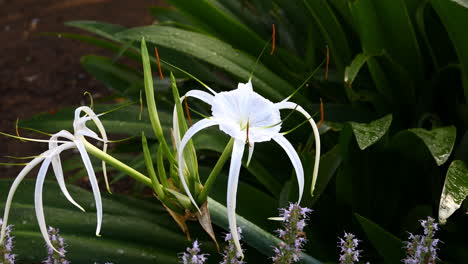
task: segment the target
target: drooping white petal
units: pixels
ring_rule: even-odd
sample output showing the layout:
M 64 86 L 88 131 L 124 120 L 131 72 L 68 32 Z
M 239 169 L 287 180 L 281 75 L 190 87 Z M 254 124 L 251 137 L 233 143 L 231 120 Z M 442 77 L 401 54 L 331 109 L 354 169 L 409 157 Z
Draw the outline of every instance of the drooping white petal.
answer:
M 107 153 L 108 142 L 108 138 L 104 127 L 98 116 L 94 112 L 92 109 L 86 106 L 82 106 L 75 110 L 75 118 L 74 122 L 75 134 L 80 134 L 99 140 L 103 142 L 103 152 Z M 87 128 L 85 124 L 87 120 L 82 118 L 83 120 L 83 125 L 78 126 L 78 130 L 82 130 L 78 132 L 75 126 L 75 122 L 79 122 L 80 116 L 81 111 L 85 112 L 88 116 L 95 124 L 101 134 L 101 138 L 97 136 L 95 132 Z M 110 194 L 110 188 L 107 173 L 106 165 L 105 161 L 102 161 L 103 174 L 105 181 L 106 187 Z
M 88 153 L 87 153 L 83 142 L 84 138 L 79 138 L 74 141 L 78 150 L 79 150 L 81 156 L 84 164 L 87 171 L 89 180 L 91 184 L 94 197 L 96 206 L 97 220 L 96 236 L 100 236 L 100 232 L 102 221 L 102 201 L 97 179 L 94 172 Z
M 172 130 L 175 147 L 177 149 L 179 149 L 180 141 L 180 132 L 178 118 L 177 110 L 176 106 L 174 106 L 173 113 L 173 132 Z
M 299 188 L 299 195 L 298 202 L 300 202 L 302 197 L 304 186 L 304 173 L 301 161 L 297 153 L 294 148 L 291 144 L 283 135 L 280 134 L 272 139 L 275 141 L 284 149 L 291 161 L 295 170 Z
M 60 254 L 60 252 L 56 249 L 55 249 L 50 240 L 47 232 L 47 228 L 44 214 L 42 197 L 43 187 L 44 182 L 48 169 L 53 157 L 63 151 L 72 148 L 76 145 L 72 142 L 68 142 L 61 145 L 51 150 L 48 155 L 44 160 L 42 164 L 38 173 L 36 181 L 34 197 L 35 205 L 35 210 L 38 223 L 41 233 L 46 243 L 49 247 L 55 251 Z
M 191 138 L 202 129 L 218 124 L 217 120 L 209 119 L 203 119 L 196 123 L 191 127 L 187 131 L 181 141 L 180 146 L 178 150 L 178 166 L 179 176 L 182 184 L 186 193 L 196 208 L 200 211 L 200 210 L 191 193 L 187 185 L 183 172 L 184 162 L 183 155 L 183 151 L 186 145 Z
M 249 149 L 248 156 L 248 157 L 246 165 L 248 167 L 250 163 L 254 150 L 254 144 L 256 143 L 250 142 L 249 143 L 248 151 Z
M 206 92 L 199 90 L 190 90 L 180 99 L 181 103 L 186 97 L 191 97 L 196 98 L 210 105 L 212 105 L 214 97 L 214 96 Z
M 278 109 L 290 109 L 298 111 L 306 117 L 311 125 L 314 134 L 315 144 L 315 151 L 316 153 L 314 165 L 311 191 L 311 195 L 313 195 L 313 191 L 314 191 L 318 173 L 320 160 L 320 154 L 321 148 L 319 131 L 315 122 L 312 118 L 309 113 L 308 113 L 300 106 L 295 103 L 283 101 L 277 104 Z
M 78 204 L 71 196 L 67 190 L 64 178 L 62 166 L 61 164 L 60 153 L 57 154 L 52 156 L 52 164 L 53 170 L 60 188 L 62 192 L 69 201 L 74 205 L 84 212 L 85 211 L 83 207 Z M 49 143 L 49 150 L 52 151 L 59 146 L 56 140 L 60 137 L 66 138 L 72 141 L 74 140 L 74 136 L 69 132 L 65 130 L 63 130 L 53 135 L 52 134 L 51 140 Z
M 238 253 L 243 256 L 243 255 L 239 240 L 239 236 L 237 228 L 236 213 L 236 201 L 237 191 L 240 169 L 242 161 L 243 151 L 244 153 L 245 142 L 241 140 L 235 140 L 232 152 L 230 167 L 229 172 L 227 194 L 227 211 L 229 227 L 235 245 Z
M 23 168 L 15 179 L 10 188 L 6 202 L 4 212 L 3 220 L 3 224 L 0 233 L 0 244 L 2 244 L 5 237 L 5 233 L 6 231 L 9 214 L 9 213 L 14 195 L 19 185 L 28 173 L 36 166 L 43 161 L 45 157 L 49 151 L 46 151 L 31 161 Z

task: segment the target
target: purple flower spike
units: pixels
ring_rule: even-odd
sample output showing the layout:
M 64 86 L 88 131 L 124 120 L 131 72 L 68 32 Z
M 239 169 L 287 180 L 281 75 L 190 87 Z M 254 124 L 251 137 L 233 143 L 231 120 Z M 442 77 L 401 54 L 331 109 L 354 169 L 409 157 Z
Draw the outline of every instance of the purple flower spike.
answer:
M 242 260 L 242 254 L 237 251 L 236 248 L 234 240 L 231 233 L 227 233 L 225 237 L 225 242 L 226 240 L 227 244 L 224 249 L 223 254 L 223 261 L 219 263 L 221 264 L 243 264 L 247 263 Z M 239 226 L 237 230 L 239 235 L 239 239 L 241 239 L 241 229 Z
M 65 255 L 67 251 L 65 249 L 66 245 L 64 239 L 60 236 L 58 228 L 54 228 L 49 226 L 48 231 L 48 235 L 51 242 L 53 246 L 60 254 L 55 251 L 54 250 L 54 249 L 47 245 L 46 246 L 48 250 L 48 254 L 47 259 L 42 262 L 45 264 L 70 264 L 70 261 L 69 261 L 65 259 Z
M 6 228 L 5 237 L 4 241 L 0 245 L 0 263 L 9 264 L 14 264 L 16 255 L 15 256 L 12 252 L 13 248 L 13 236 L 11 236 L 11 232 L 13 227 L 12 225 L 8 225 Z M 3 221 L 0 217 L 0 229 L 3 225 Z
M 340 264 L 353 264 L 358 262 L 360 256 L 361 250 L 358 250 L 357 248 L 360 241 L 356 238 L 354 234 L 345 232 L 343 238 L 339 238 L 339 241 L 338 246 L 341 250 L 340 259 L 339 257 Z
M 181 259 L 183 264 L 204 264 L 207 259 L 208 254 L 199 254 L 201 250 L 200 248 L 200 244 L 196 239 L 193 243 L 192 248 L 187 248 L 185 252 L 181 254 Z
M 283 229 L 277 230 L 278 235 L 283 241 L 278 246 L 274 248 L 274 255 L 272 259 L 275 264 L 288 264 L 298 262 L 300 258 L 300 253 L 302 252 L 302 248 L 306 241 L 303 230 L 306 225 L 306 222 L 308 215 L 312 210 L 308 208 L 302 208 L 296 203 L 290 203 L 289 207 L 280 209 L 280 215 L 283 219 Z
M 438 225 L 433 218 L 429 217 L 428 216 L 427 220 L 420 220 L 421 225 L 424 229 L 424 235 L 414 235 L 410 233 L 408 242 L 404 242 L 407 253 L 406 258 L 402 260 L 403 263 L 408 264 L 435 264 L 438 259 L 437 254 L 438 248 L 437 246 L 440 240 L 434 237 L 435 232 L 438 231 Z

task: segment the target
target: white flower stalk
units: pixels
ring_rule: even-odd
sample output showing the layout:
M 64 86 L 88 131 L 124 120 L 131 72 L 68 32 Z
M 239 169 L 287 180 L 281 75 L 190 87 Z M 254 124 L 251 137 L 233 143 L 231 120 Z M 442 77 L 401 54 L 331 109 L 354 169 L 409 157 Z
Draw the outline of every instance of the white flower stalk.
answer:
M 216 93 L 210 89 L 211 94 L 200 90 L 191 90 L 182 98 L 193 97 L 211 105 L 212 116 L 201 120 L 193 125 L 185 134 L 179 144 L 176 133 L 176 143 L 178 147 L 179 176 L 183 186 L 192 203 L 199 209 L 185 181 L 183 174 L 184 165 L 183 150 L 190 139 L 197 133 L 203 129 L 211 126 L 218 125 L 219 129 L 235 139 L 231 159 L 228 182 L 227 195 L 227 211 L 230 231 L 238 252 L 242 254 L 237 229 L 235 209 L 237 189 L 240 169 L 245 146 L 247 143 L 249 150 L 247 161 L 247 166 L 252 156 L 255 143 L 273 140 L 283 148 L 290 159 L 295 170 L 299 187 L 299 202 L 302 197 L 304 186 L 304 173 L 300 158 L 294 148 L 281 131 L 281 122 L 280 110 L 289 109 L 298 111 L 308 119 L 312 127 L 316 144 L 316 154 L 312 185 L 312 191 L 318 173 L 320 154 L 320 141 L 318 129 L 313 119 L 301 106 L 289 101 L 290 97 L 278 103 L 274 103 L 253 91 L 251 80 L 246 83 L 239 83 L 237 89 L 231 91 Z
M 64 195 L 70 202 L 81 210 L 85 211 L 71 196 L 66 187 L 60 158 L 60 154 L 64 151 L 73 148 L 77 148 L 84 164 L 91 184 L 95 200 L 97 215 L 97 222 L 96 235 L 99 236 L 102 222 L 102 202 L 99 188 L 96 176 L 89 157 L 84 145 L 87 136 L 104 142 L 103 151 L 106 152 L 108 139 L 103 126 L 97 115 L 88 107 L 83 106 L 75 109 L 75 118 L 73 124 L 74 130 L 74 134 L 64 130 L 52 135 L 49 140 L 44 140 L 26 139 L 30 141 L 43 142 L 49 143 L 49 149 L 32 160 L 24 167 L 14 181 L 10 189 L 7 199 L 3 218 L 5 223 L 2 227 L 0 235 L 0 244 L 5 237 L 6 225 L 9 216 L 9 212 L 15 192 L 19 185 L 25 177 L 31 170 L 42 162 L 37 177 L 34 196 L 35 200 L 35 211 L 39 227 L 47 246 L 59 253 L 54 247 L 50 241 L 44 215 L 42 198 L 43 186 L 48 169 L 51 163 L 59 186 Z M 86 127 L 86 121 L 92 120 L 96 124 L 101 134 L 101 138 L 93 131 Z M 104 175 L 106 176 L 106 170 L 104 162 L 103 167 Z M 81 118 L 81 112 L 86 114 Z

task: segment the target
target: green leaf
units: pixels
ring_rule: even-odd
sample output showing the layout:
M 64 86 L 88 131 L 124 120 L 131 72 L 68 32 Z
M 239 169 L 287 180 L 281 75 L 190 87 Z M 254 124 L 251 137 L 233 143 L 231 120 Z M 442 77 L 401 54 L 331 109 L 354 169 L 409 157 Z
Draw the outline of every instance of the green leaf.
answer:
M 375 223 L 368 219 L 358 214 L 354 214 L 356 218 L 365 232 L 368 238 L 374 247 L 384 259 L 385 263 L 391 264 L 400 263 L 404 256 L 403 244 L 402 241 Z
M 131 98 L 135 100 L 138 99 L 140 90 L 143 90 L 143 77 L 141 73 L 125 65 L 113 62 L 112 60 L 106 57 L 92 55 L 88 55 L 81 58 L 81 63 L 85 70 L 108 87 L 118 92 L 123 95 Z
M 126 30 L 126 28 L 122 26 L 114 24 L 104 23 L 99 22 L 95 21 L 70 21 L 65 23 L 65 25 L 74 27 L 94 33 L 94 34 L 99 35 L 114 41 L 119 42 L 119 39 L 114 35 L 117 33 L 121 31 Z
M 308 10 L 316 22 L 330 49 L 330 57 L 335 62 L 338 72 L 344 72 L 344 67 L 348 64 L 352 57 L 348 39 L 344 30 L 336 16 L 334 11 L 329 5 L 327 1 L 306 0 L 305 3 Z
M 348 86 L 351 86 L 359 72 L 364 65 L 367 61 L 370 56 L 362 53 L 360 53 L 353 59 L 350 65 L 345 68 L 344 81 Z
M 468 0 L 449 0 L 451 1 L 458 4 L 459 5 L 464 6 L 462 7 L 468 8 Z
M 447 173 L 440 201 L 439 210 L 439 222 L 442 224 L 446 223 L 447 219 L 460 207 L 462 203 L 468 195 L 468 168 L 465 162 L 458 160 L 453 161 L 448 170 Z
M 429 131 L 422 128 L 417 128 L 407 130 L 412 133 L 420 139 L 421 139 L 430 152 L 437 164 L 439 166 L 445 163 L 448 159 L 453 149 L 455 143 L 456 135 L 456 127 L 452 126 L 447 127 L 442 127 L 433 129 Z
M 372 145 L 376 143 L 388 130 L 392 122 L 392 115 L 390 114 L 383 117 L 368 124 L 353 122 L 349 122 L 353 131 L 355 137 L 360 149 L 363 150 Z
M 466 34 L 466 26 L 468 23 L 468 9 L 466 8 L 467 2 L 466 0 L 451 1 L 443 0 L 432 0 L 431 3 L 433 7 L 436 11 L 445 27 L 452 41 L 454 47 L 458 56 L 461 67 L 461 73 L 464 89 L 465 101 L 468 101 L 468 34 Z
M 233 48 L 229 45 L 216 39 L 201 34 L 174 28 L 153 25 L 153 26 L 135 28 L 125 31 L 119 33 L 117 37 L 140 41 L 143 36 L 146 41 L 187 54 L 189 54 L 201 60 L 218 67 L 235 76 L 242 82 L 246 82 L 249 78 L 255 64 L 255 59 Z M 264 95 L 278 101 L 283 99 L 294 91 L 294 88 L 285 81 L 270 71 L 259 63 L 255 69 L 253 80 L 254 88 L 259 91 Z M 298 100 L 304 101 L 306 99 L 301 99 L 297 97 Z

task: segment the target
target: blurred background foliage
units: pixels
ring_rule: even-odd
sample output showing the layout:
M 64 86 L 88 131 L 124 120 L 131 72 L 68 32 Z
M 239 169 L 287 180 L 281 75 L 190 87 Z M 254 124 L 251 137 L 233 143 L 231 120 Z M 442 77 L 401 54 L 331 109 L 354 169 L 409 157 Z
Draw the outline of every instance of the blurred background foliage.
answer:
M 240 82 L 246 82 L 254 68 L 253 83 L 255 91 L 275 102 L 288 96 L 319 66 L 319 71 L 293 99 L 310 112 L 319 113 L 320 99 L 324 102 L 325 121 L 321 128 L 323 150 L 315 197 L 306 196 L 301 204 L 314 209 L 307 231 L 307 254 L 323 262 L 337 262 L 337 237 L 345 231 L 356 233 L 363 240 L 364 258 L 372 263 L 398 263 L 404 256 L 401 241 L 418 228 L 418 220 L 430 215 L 444 221 L 454 211 L 440 233 L 442 263 L 466 263 L 468 259 L 467 224 L 467 204 L 463 202 L 468 193 L 468 104 L 468 33 L 468 3 L 464 0 L 312 0 L 296 1 L 274 0 L 201 0 L 197 1 L 167 0 L 169 7 L 153 7 L 149 10 L 156 20 L 153 25 L 134 28 L 94 21 L 69 21 L 67 25 L 84 30 L 82 35 L 60 32 L 60 36 L 79 40 L 113 51 L 113 56 L 88 55 L 81 58 L 82 66 L 116 93 L 111 99 L 138 101 L 143 87 L 143 77 L 140 60 L 139 40 L 144 36 L 151 52 L 156 45 L 162 59 L 184 69 L 203 81 L 216 91 L 231 90 Z M 176 254 L 184 249 L 183 236 L 154 199 L 149 204 L 142 203 L 128 211 L 117 206 L 120 216 L 108 221 L 128 221 L 119 225 L 104 222 L 104 228 L 132 238 L 109 235 L 109 239 L 92 239 L 92 227 L 86 229 L 90 236 L 84 236 L 72 212 L 59 214 L 70 218 L 68 232 L 75 234 L 69 243 L 71 252 L 87 239 L 99 246 L 116 250 L 123 246 L 150 252 L 154 260 L 167 258 L 167 263 L 175 262 Z M 279 226 L 265 218 L 277 215 L 277 208 L 297 199 L 297 186 L 291 165 L 283 152 L 272 144 L 260 144 L 256 150 L 251 165 L 241 171 L 241 187 L 238 192 L 238 213 L 255 226 L 271 232 Z M 137 137 L 112 147 L 111 154 L 145 173 L 140 142 L 141 131 L 145 131 L 152 149 L 157 148 L 146 111 L 138 118 L 140 110 L 136 104 L 103 117 L 104 125 L 110 133 Z M 206 176 L 229 139 L 214 129 L 195 136 L 202 177 Z M 310 189 L 314 154 L 312 131 L 304 126 L 287 136 L 300 152 Z M 169 79 L 160 80 L 155 77 L 155 92 L 163 128 L 169 141 L 173 105 Z M 72 123 L 72 109 L 65 109 L 53 115 L 43 115 L 24 121 L 19 125 L 54 133 L 54 128 L 67 129 Z M 272 249 L 255 243 L 258 233 L 244 233 L 251 263 L 266 263 Z M 175 69 L 162 64 L 165 76 L 174 71 L 181 94 L 200 85 Z M 226 176 L 220 177 L 210 197 L 225 204 Z M 259 66 L 254 67 L 256 59 L 272 36 L 272 24 L 275 24 L 275 52 L 261 56 Z M 66 168 L 75 172 L 74 180 L 85 175 L 71 158 Z M 209 113 L 209 109 L 193 99 L 188 104 L 201 113 Z M 211 255 L 216 254 L 207 234 L 199 234 Z M 21 224 L 16 228 L 25 236 L 39 236 L 36 229 L 25 230 Z M 302 119 L 294 114 L 283 126 L 292 128 Z M 143 185 L 136 183 L 129 186 L 140 200 Z M 136 201 L 112 196 L 107 203 L 131 203 Z M 132 230 L 141 227 L 138 221 L 149 221 L 143 235 Z M 115 256 L 115 263 L 125 263 L 129 255 Z M 114 105 L 96 105 L 96 112 L 102 112 Z M 126 177 L 117 171 L 113 178 L 113 184 Z M 91 253 L 101 256 L 95 260 L 102 262 L 108 251 Z M 177 238 L 168 243 L 164 232 L 169 232 Z M 50 219 L 51 224 L 66 225 L 59 219 Z M 216 225 L 224 229 L 226 221 L 219 220 Z M 104 204 L 105 213 L 113 214 L 112 209 Z M 321 263 L 308 258 L 305 263 Z M 142 258 L 139 263 L 154 263 Z M 322 63 L 328 56 L 328 68 Z M 152 57 L 153 70 L 157 61 Z M 78 256 L 71 261 L 82 261 Z

